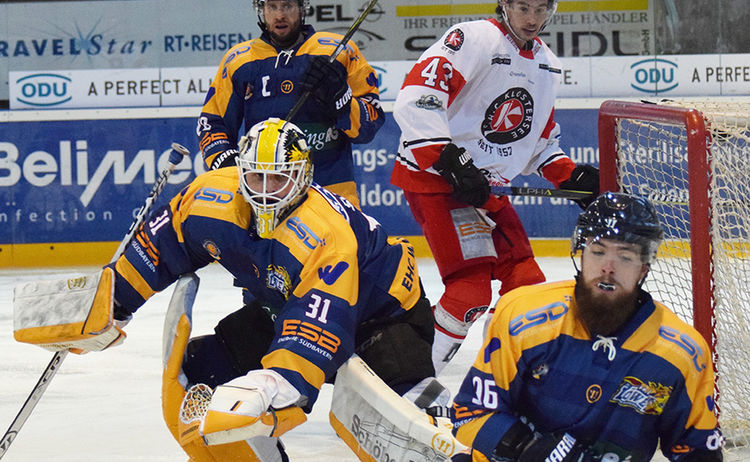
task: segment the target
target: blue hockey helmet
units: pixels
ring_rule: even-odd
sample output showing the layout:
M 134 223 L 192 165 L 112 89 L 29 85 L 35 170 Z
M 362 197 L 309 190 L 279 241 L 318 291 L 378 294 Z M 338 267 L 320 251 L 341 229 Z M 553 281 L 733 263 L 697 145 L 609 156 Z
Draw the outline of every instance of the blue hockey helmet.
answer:
M 640 245 L 641 249 L 641 259 L 644 264 L 649 264 L 655 256 L 664 235 L 655 207 L 646 199 L 638 196 L 622 193 L 608 192 L 601 195 L 588 206 L 578 217 L 576 226 L 571 241 L 571 255 L 584 248 L 591 240 L 596 241 L 600 239 L 612 239 Z

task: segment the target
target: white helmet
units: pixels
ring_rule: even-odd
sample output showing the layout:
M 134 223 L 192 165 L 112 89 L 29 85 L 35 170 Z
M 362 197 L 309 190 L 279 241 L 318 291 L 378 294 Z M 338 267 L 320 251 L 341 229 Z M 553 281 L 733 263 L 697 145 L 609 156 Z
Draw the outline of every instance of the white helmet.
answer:
M 295 124 L 276 118 L 271 118 L 256 124 L 239 141 L 239 154 L 236 161 L 239 171 L 241 192 L 252 208 L 255 216 L 256 230 L 260 237 L 265 238 L 269 237 L 278 224 L 283 220 L 292 207 L 302 200 L 312 181 L 313 167 L 304 133 Z

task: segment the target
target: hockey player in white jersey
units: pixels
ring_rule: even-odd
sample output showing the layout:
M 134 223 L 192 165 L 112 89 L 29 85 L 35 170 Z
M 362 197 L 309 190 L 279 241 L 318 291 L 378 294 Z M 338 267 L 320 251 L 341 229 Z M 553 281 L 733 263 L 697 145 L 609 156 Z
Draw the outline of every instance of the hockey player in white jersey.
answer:
M 555 14 L 557 0 L 498 0 L 497 18 L 460 23 L 452 27 L 435 43 L 425 51 L 407 76 L 395 103 L 394 116 L 402 132 L 398 155 L 390 182 L 401 187 L 434 255 L 446 290 L 434 308 L 436 335 L 433 347 L 433 361 L 438 372 L 445 366 L 460 345 L 472 323 L 486 310 L 492 299 L 491 283 L 493 279 L 501 281 L 500 295 L 518 286 L 542 282 L 546 279 L 535 261 L 527 235 L 518 216 L 507 198 L 490 195 L 490 186 L 508 186 L 517 175 L 537 173 L 559 188 L 592 191 L 592 200 L 598 193 L 598 169 L 588 165 L 577 166 L 559 147 L 560 126 L 554 121 L 554 103 L 561 76 L 561 62 L 537 35 Z

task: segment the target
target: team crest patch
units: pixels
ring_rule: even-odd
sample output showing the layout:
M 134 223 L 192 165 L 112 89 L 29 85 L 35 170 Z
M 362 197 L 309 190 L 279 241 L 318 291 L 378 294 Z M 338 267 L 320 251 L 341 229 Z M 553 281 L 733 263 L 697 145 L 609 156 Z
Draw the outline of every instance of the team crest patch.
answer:
M 209 240 L 204 240 L 203 245 L 204 249 L 216 260 L 220 260 L 221 251 L 218 247 L 213 241 Z
M 267 268 L 266 284 L 268 288 L 276 290 L 282 294 L 285 300 L 289 297 L 291 290 L 291 279 L 286 269 L 285 268 L 273 265 L 269 265 Z
M 450 32 L 444 41 L 444 46 L 454 51 L 458 51 L 461 47 L 463 43 L 464 39 L 464 34 L 461 29 L 455 29 Z
M 494 100 L 487 109 L 481 127 L 482 132 L 485 138 L 492 143 L 499 144 L 505 144 L 522 139 L 530 132 L 533 119 L 534 100 L 525 88 L 516 87 L 509 90 Z
M 663 409 L 671 394 L 673 387 L 667 386 L 657 383 L 652 382 L 646 383 L 635 377 L 627 376 L 623 381 L 616 392 L 609 401 L 625 407 L 630 407 L 640 414 L 659 415 L 663 412 Z
M 443 106 L 442 103 L 437 96 L 433 95 L 423 95 L 416 101 L 415 105 L 419 108 L 423 109 L 430 110 L 442 109 Z

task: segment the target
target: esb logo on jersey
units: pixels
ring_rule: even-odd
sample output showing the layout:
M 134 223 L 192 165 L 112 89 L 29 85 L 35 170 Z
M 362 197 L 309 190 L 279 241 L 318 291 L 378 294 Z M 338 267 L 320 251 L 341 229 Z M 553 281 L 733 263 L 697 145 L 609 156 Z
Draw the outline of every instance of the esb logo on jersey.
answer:
M 444 46 L 454 51 L 458 51 L 461 47 L 463 43 L 464 39 L 464 34 L 461 29 L 455 29 L 448 34 L 444 41 Z
M 534 105 L 532 96 L 523 88 L 517 87 L 508 90 L 492 102 L 487 109 L 481 128 L 483 135 L 488 141 L 498 144 L 506 144 L 523 138 L 530 132 L 533 118 L 533 109 Z

